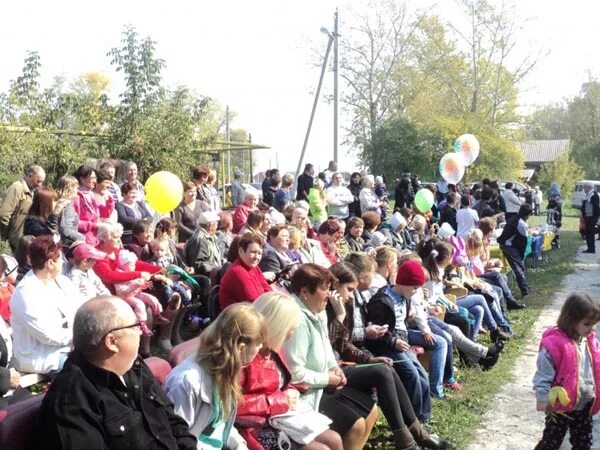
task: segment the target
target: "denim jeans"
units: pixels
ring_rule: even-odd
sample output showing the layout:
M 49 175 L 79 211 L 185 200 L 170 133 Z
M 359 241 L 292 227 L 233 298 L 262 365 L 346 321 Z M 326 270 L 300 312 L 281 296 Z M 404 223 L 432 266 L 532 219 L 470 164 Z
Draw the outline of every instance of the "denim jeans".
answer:
M 512 327 L 506 317 L 503 309 L 502 308 L 502 290 L 497 286 L 491 285 L 496 295 L 493 301 L 488 303 L 491 312 L 494 319 L 499 327 L 511 333 L 513 333 Z
M 444 368 L 444 373 L 443 378 L 444 382 L 452 384 L 455 380 L 454 375 L 454 363 L 453 359 L 454 355 L 453 348 L 453 339 L 450 333 L 447 331 L 450 325 L 445 323 L 434 317 L 430 317 L 428 320 L 428 324 L 432 332 L 438 340 L 440 338 L 446 342 L 447 346 L 447 350 Z
M 506 275 L 500 272 L 494 271 L 489 271 L 478 277 L 482 279 L 493 285 L 500 287 L 502 291 L 503 295 L 505 299 L 508 303 L 512 303 L 516 302 L 516 301 L 508 285 L 508 281 Z
M 435 343 L 432 345 L 427 343 L 422 335 L 421 331 L 413 329 L 408 329 L 408 340 L 409 344 L 423 347 L 431 352 L 429 356 L 429 383 L 431 394 L 442 399 L 444 395 L 443 388 L 445 365 L 448 353 L 452 353 L 451 346 L 448 350 L 448 344 L 442 337 L 434 335 Z
M 489 330 L 494 330 L 498 328 L 498 326 L 493 317 L 486 300 L 482 295 L 474 294 L 476 295 L 468 295 L 457 299 L 457 305 L 461 306 L 469 310 L 469 312 L 475 317 L 475 324 L 472 328 L 471 333 L 471 340 L 477 340 L 478 334 L 482 324 L 485 323 Z
M 428 377 L 427 373 L 414 354 L 411 350 L 404 352 L 394 350 L 386 352 L 379 356 L 386 356 L 400 362 L 393 365 L 399 377 L 404 385 L 409 396 L 414 410 L 417 417 L 422 423 L 428 420 L 431 416 L 431 403 Z
M 501 249 L 505 257 L 514 273 L 516 280 L 522 295 L 528 295 L 531 290 L 529 286 L 528 281 L 526 275 L 526 269 L 523 257 L 521 255 L 518 250 L 512 247 L 508 246 L 500 246 Z

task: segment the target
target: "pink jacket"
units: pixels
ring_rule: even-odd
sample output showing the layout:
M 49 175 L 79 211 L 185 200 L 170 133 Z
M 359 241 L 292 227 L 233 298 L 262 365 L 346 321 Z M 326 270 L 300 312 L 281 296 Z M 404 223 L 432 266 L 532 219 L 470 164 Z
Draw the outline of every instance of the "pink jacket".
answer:
M 140 294 L 143 290 L 147 288 L 148 283 L 142 278 L 138 278 L 133 280 L 117 283 L 116 282 L 114 286 L 116 294 L 120 297 L 125 298 L 130 298 L 135 297 Z
M 86 242 L 91 245 L 97 245 L 98 243 L 96 236 L 97 224 L 100 218 L 100 209 L 95 194 L 88 189 L 80 188 L 77 193 L 78 194 L 76 198 L 73 202 L 73 206 L 79 218 L 78 231 L 85 235 Z
M 551 327 L 544 332 L 540 346 L 546 349 L 550 355 L 554 364 L 556 370 L 554 386 L 562 386 L 567 392 L 569 396 L 570 402 L 565 408 L 557 402 L 554 408 L 563 412 L 571 412 L 576 405 L 579 397 L 579 389 L 578 385 L 579 375 L 579 367 L 578 354 L 575 341 L 571 338 L 562 330 L 556 327 Z M 594 330 L 588 335 L 587 342 L 587 350 L 591 356 L 592 360 L 592 369 L 595 377 L 600 373 L 600 344 L 597 339 Z M 595 378 L 595 400 L 592 406 L 591 414 L 593 415 L 600 411 L 600 382 Z

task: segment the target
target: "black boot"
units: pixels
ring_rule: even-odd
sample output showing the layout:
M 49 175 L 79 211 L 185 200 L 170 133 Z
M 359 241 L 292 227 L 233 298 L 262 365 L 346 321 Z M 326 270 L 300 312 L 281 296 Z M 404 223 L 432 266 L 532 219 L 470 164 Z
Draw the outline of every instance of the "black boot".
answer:
M 447 440 L 442 439 L 435 435 L 429 433 L 417 419 L 414 423 L 409 426 L 409 429 L 416 442 L 422 447 L 427 449 L 436 450 L 442 450 L 450 448 L 450 444 Z
M 497 362 L 500 354 L 503 349 L 503 342 L 499 340 L 499 342 L 488 347 L 488 351 L 486 356 L 479 359 L 479 363 L 483 371 L 487 371 L 491 369 Z
M 393 431 L 394 441 L 394 450 L 422 450 L 416 442 L 413 436 L 409 430 L 405 425 L 403 428 Z
M 507 301 L 507 306 L 508 310 L 520 310 L 526 308 L 526 305 L 522 303 L 518 303 L 517 301 L 513 299 L 512 301 Z
M 511 336 L 499 328 L 495 328 L 497 329 L 490 331 L 490 336 L 491 340 L 495 343 L 501 341 L 507 341 L 509 340 Z

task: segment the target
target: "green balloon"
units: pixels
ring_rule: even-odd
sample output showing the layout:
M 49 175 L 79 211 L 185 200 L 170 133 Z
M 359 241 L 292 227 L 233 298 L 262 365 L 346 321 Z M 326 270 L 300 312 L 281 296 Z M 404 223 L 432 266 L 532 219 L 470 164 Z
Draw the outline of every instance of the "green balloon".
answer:
M 429 189 L 423 188 L 418 191 L 415 196 L 414 202 L 416 207 L 421 213 L 425 213 L 430 210 L 434 203 L 434 197 L 433 193 Z

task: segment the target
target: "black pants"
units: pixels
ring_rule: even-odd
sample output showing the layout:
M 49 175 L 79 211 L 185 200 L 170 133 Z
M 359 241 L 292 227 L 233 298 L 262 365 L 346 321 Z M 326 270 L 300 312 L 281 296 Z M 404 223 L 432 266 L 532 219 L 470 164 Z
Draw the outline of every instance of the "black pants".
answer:
M 409 397 L 405 388 L 395 370 L 391 367 L 384 365 L 379 366 L 357 367 L 350 366 L 343 369 L 347 379 L 347 385 L 357 390 L 371 394 L 374 387 L 377 392 L 378 403 L 389 425 L 391 430 L 397 430 L 403 427 L 404 425 L 409 426 L 414 423 L 417 419 Z
M 595 252 L 595 236 L 596 222 L 595 218 L 591 217 L 585 217 L 585 236 L 587 247 L 587 251 Z
M 501 249 L 515 275 L 516 280 L 522 295 L 529 295 L 530 290 L 526 276 L 526 272 L 525 263 L 523 258 L 518 250 L 513 247 L 507 246 L 501 246 Z
M 592 418 L 590 414 L 590 406 L 579 411 L 575 411 L 565 414 L 552 414 L 546 415 L 543 437 L 537 445 L 534 450 L 558 450 L 561 446 L 568 428 L 570 435 L 570 441 L 572 449 L 581 450 L 590 450 L 592 443 Z

